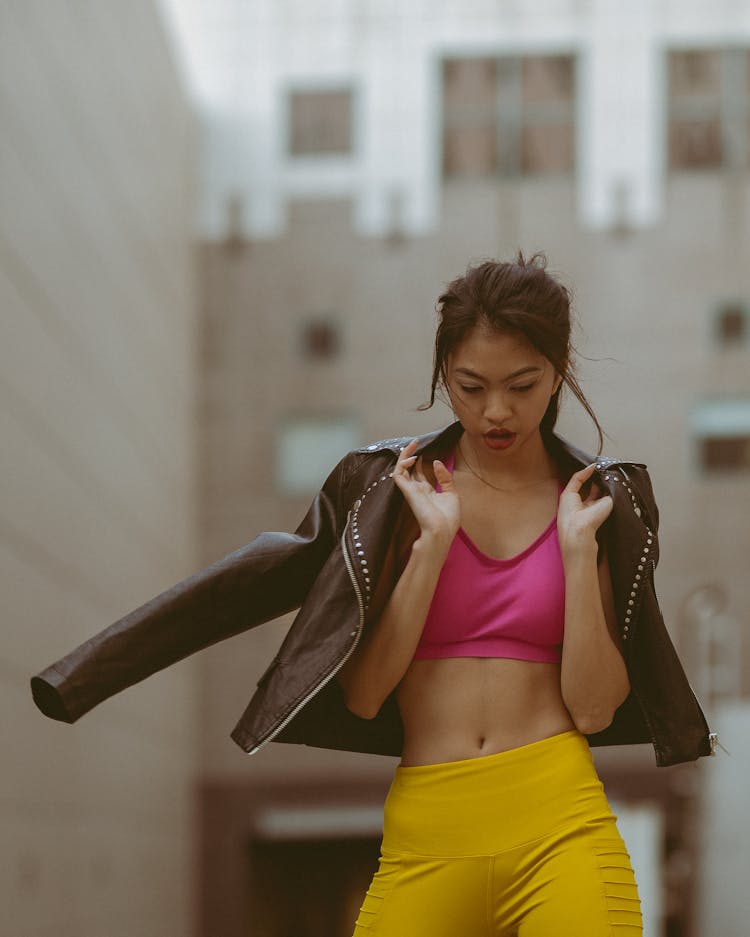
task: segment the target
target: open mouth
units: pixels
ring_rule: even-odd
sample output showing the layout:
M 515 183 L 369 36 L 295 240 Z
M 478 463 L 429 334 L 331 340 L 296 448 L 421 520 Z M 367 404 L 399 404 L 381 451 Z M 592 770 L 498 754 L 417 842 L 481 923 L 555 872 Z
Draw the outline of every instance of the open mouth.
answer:
M 494 450 L 506 449 L 512 446 L 516 438 L 517 434 L 507 429 L 494 429 L 484 434 L 485 445 Z

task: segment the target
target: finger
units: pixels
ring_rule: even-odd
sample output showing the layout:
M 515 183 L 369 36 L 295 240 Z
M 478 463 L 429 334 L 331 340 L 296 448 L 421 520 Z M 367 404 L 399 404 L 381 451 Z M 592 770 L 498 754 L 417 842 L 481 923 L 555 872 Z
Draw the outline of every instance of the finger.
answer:
M 413 480 L 407 472 L 399 474 L 393 474 L 392 479 L 395 484 L 402 492 L 406 496 L 414 490 Z
M 394 475 L 398 472 L 405 474 L 409 468 L 413 466 L 414 462 L 418 457 L 415 455 L 404 458 L 399 458 L 391 475 Z
M 453 476 L 441 460 L 435 459 L 433 462 L 433 469 L 437 480 L 443 489 L 452 485 L 453 483 Z
M 395 486 L 400 492 L 406 502 L 413 508 L 414 488 L 410 478 L 408 475 L 393 475 L 393 481 Z
M 565 489 L 567 492 L 578 493 L 583 485 L 591 476 L 596 465 L 596 463 L 591 463 L 591 464 L 574 473 L 567 484 Z
M 407 452 L 412 453 L 418 444 L 418 438 L 415 438 L 405 445 L 401 451 L 401 457 L 404 457 Z
M 592 504 L 604 497 L 605 493 L 597 484 L 593 484 L 586 499 L 583 502 L 584 505 Z
M 407 472 L 393 476 L 393 481 L 407 502 L 411 506 L 413 511 L 417 514 L 417 506 L 420 501 L 421 495 L 420 490 L 421 486 L 417 484 L 415 479 Z
M 417 438 L 413 439 L 399 451 L 398 460 L 399 461 L 412 457 L 418 444 Z
M 613 500 L 610 495 L 606 495 L 599 499 L 593 504 L 588 507 L 590 514 L 594 521 L 596 527 L 598 528 L 610 514 L 613 508 Z

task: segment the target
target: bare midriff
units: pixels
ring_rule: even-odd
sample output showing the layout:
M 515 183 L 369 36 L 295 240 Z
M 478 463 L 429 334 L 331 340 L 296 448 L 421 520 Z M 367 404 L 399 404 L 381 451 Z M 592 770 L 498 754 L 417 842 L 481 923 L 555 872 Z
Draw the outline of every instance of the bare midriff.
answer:
M 396 691 L 405 733 L 401 765 L 408 766 L 435 764 L 494 754 L 537 741 L 576 728 L 563 702 L 560 687 L 560 664 L 500 658 L 440 658 L 413 661 Z

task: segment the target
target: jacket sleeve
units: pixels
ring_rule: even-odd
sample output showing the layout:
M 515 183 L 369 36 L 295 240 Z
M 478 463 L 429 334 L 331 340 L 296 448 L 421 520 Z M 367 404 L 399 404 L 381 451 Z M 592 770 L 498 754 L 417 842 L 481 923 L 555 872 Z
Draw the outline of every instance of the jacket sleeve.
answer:
M 47 716 L 70 724 L 102 701 L 195 652 L 293 610 L 299 606 L 332 549 L 342 526 L 342 489 L 347 479 L 351 457 L 343 458 L 332 471 L 295 532 L 268 532 L 168 589 L 103 630 L 30 679 L 34 703 Z

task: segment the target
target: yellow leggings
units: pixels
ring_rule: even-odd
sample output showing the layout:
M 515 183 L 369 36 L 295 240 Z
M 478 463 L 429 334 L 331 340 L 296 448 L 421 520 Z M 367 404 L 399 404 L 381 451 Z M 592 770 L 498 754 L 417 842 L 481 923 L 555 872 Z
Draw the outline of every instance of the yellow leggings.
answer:
M 386 801 L 381 860 L 357 919 L 353 937 L 610 937 L 635 937 L 642 934 L 640 903 L 630 861 L 583 735 L 573 730 L 505 752 L 458 761 L 422 766 L 398 767 Z

